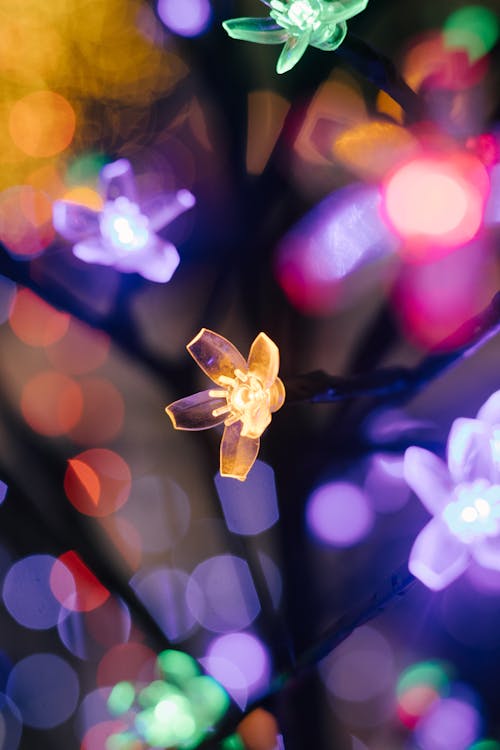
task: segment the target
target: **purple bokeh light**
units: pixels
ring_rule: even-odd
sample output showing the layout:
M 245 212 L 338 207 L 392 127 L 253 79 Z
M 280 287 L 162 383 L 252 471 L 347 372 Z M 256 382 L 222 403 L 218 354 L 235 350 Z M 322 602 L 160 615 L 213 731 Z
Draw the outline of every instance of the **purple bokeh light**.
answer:
M 101 722 L 109 721 L 111 717 L 107 703 L 112 687 L 107 688 L 101 688 L 94 690 L 86 695 L 81 702 L 75 717 L 75 732 L 81 740 L 92 727 Z
M 373 456 L 365 479 L 364 488 L 371 499 L 374 509 L 380 513 L 391 513 L 400 510 L 409 500 L 411 493 L 409 488 L 404 480 L 403 463 L 403 457 L 380 453 Z
M 246 703 L 247 697 L 251 698 L 265 689 L 269 682 L 270 670 L 270 662 L 268 652 L 258 638 L 252 634 L 240 632 L 227 634 L 219 637 L 210 644 L 206 656 L 200 661 L 207 672 L 223 685 L 239 705 L 243 707 Z
M 396 677 L 393 653 L 386 639 L 376 630 L 368 626 L 363 626 L 356 631 L 321 663 L 321 673 L 330 692 L 336 697 L 346 701 L 357 702 L 366 702 L 391 689 L 395 683 Z
M 245 482 L 225 477 L 221 477 L 219 473 L 215 476 L 215 483 L 226 522 L 230 531 L 240 535 L 255 535 L 263 532 L 275 524 L 279 518 L 279 514 L 274 476 L 274 472 L 271 467 L 261 461 L 257 460 L 249 473 Z
M 191 632 L 196 623 L 195 617 L 187 602 L 187 587 L 190 580 L 188 574 L 181 570 L 159 567 L 138 573 L 130 580 L 130 585 L 156 621 L 169 640 L 174 642 L 186 638 Z M 192 596 L 199 596 L 197 592 L 192 591 Z
M 9 676 L 6 690 L 7 694 L 19 709 L 24 724 L 31 727 L 41 729 L 48 729 L 56 726 L 67 720 L 74 712 L 78 701 L 79 693 L 79 682 L 75 672 L 61 657 L 48 653 L 37 653 L 23 659 L 14 666 Z
M 50 574 L 56 559 L 49 555 L 34 555 L 22 559 L 13 564 L 6 576 L 3 587 L 3 598 L 6 608 L 14 619 L 20 624 L 30 629 L 41 630 L 49 629 L 57 624 L 61 606 L 52 593 L 50 585 Z
M 17 750 L 20 743 L 22 732 L 22 722 L 20 712 L 12 701 L 5 695 L 0 693 L 0 747 L 3 750 Z
M 198 565 L 193 572 L 187 587 L 187 602 L 191 611 L 201 625 L 211 631 L 221 633 L 242 629 L 250 625 L 260 612 L 260 605 L 248 564 L 241 558 L 230 555 L 219 555 L 207 559 Z
M 469 703 L 463 700 L 451 697 L 439 700 L 420 721 L 415 731 L 415 736 L 420 750 L 466 750 L 478 737 L 481 730 L 481 718 L 477 709 Z
M 179 35 L 186 37 L 192 37 L 197 36 L 204 32 L 208 27 L 210 23 L 212 15 L 212 8 L 209 0 L 159 0 L 157 7 L 157 11 L 160 18 L 168 29 Z
M 319 487 L 311 495 L 308 501 L 306 511 L 306 518 L 309 529 L 320 540 L 334 547 L 347 547 L 357 544 L 370 532 L 374 521 L 374 513 L 368 498 L 364 492 L 356 485 L 345 482 L 330 482 Z
M 109 599 L 97 609 L 90 612 L 67 611 L 62 607 L 58 623 L 58 631 L 61 641 L 70 652 L 82 659 L 96 659 L 102 654 L 103 648 L 128 641 L 131 630 L 131 619 L 128 607 L 122 600 L 114 598 Z M 96 626 L 101 637 L 99 644 L 96 640 L 95 634 Z M 105 646 L 102 641 L 104 636 Z

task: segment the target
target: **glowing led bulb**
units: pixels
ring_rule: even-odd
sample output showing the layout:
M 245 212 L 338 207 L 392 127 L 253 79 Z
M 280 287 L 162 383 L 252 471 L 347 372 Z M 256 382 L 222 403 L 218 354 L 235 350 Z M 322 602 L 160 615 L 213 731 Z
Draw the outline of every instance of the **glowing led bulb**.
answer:
M 244 18 L 230 19 L 222 24 L 231 38 L 266 44 L 285 44 L 277 64 L 277 73 L 283 73 L 291 69 L 302 57 L 309 45 L 325 51 L 335 50 L 343 41 L 347 32 L 346 20 L 365 9 L 368 0 L 340 0 L 333 2 L 329 0 L 271 0 L 268 4 L 271 9 L 268 18 Z
M 106 203 L 99 218 L 100 231 L 105 242 L 109 243 L 118 250 L 122 249 L 127 251 L 140 250 L 146 246 L 150 240 L 149 221 L 147 217 L 141 213 L 138 205 L 121 196 L 114 201 Z

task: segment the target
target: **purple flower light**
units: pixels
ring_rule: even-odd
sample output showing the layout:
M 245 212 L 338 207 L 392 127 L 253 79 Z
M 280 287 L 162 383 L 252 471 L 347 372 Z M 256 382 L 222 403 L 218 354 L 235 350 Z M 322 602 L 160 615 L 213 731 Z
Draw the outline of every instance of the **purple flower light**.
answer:
M 447 446 L 447 465 L 432 453 L 421 448 L 411 447 L 405 452 L 404 471 L 406 480 L 425 506 L 434 517 L 419 534 L 410 553 L 409 570 L 427 586 L 434 590 L 443 589 L 459 576 L 473 559 L 481 566 L 500 571 L 500 391 L 496 391 L 479 410 L 476 419 L 456 419 L 452 425 Z
M 151 201 L 141 204 L 137 201 L 135 181 L 130 163 L 123 158 L 104 167 L 100 174 L 101 190 L 105 202 L 102 211 L 95 211 L 85 206 L 65 201 L 55 201 L 53 209 L 53 221 L 55 229 L 66 239 L 76 243 L 73 248 L 74 255 L 85 262 L 111 266 L 122 272 L 135 272 L 152 281 L 164 283 L 170 280 L 179 263 L 179 255 L 174 245 L 158 236 L 157 232 L 195 204 L 195 197 L 187 190 L 181 190 L 171 194 L 159 194 Z

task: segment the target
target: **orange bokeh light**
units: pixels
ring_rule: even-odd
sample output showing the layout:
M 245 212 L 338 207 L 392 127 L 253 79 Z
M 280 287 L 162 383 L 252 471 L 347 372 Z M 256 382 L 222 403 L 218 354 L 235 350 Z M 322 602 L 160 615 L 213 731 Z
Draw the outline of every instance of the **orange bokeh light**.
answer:
M 82 612 L 89 612 L 101 606 L 109 597 L 109 592 L 100 582 L 84 563 L 75 551 L 70 550 L 62 555 L 55 562 L 50 573 L 50 585 L 52 593 L 61 604 L 68 610 Z
M 42 371 L 32 378 L 23 386 L 21 398 L 21 408 L 24 418 L 31 428 L 42 435 L 53 437 L 65 435 L 77 424 L 81 416 L 83 405 L 83 399 L 80 386 L 73 380 L 67 376 L 54 371 Z
M 85 186 L 77 186 L 67 191 L 63 196 L 64 201 L 80 204 L 94 210 L 99 211 L 103 208 L 104 203 L 102 197 L 97 191 Z
M 10 187 L 0 194 L 0 240 L 13 255 L 24 257 L 28 257 L 40 254 L 52 243 L 55 237 L 55 232 L 52 222 L 52 204 L 48 196 L 43 192 L 28 185 Z
M 76 122 L 76 116 L 72 106 L 63 96 L 55 92 L 45 90 L 33 92 L 15 102 L 10 112 L 9 121 L 9 133 L 16 146 L 27 155 L 34 157 L 49 157 L 60 153 L 69 146 L 74 137 Z
M 71 433 L 71 437 L 76 443 L 97 445 L 109 442 L 116 437 L 121 430 L 123 425 L 125 408 L 123 398 L 115 386 L 109 381 L 103 378 L 87 377 L 80 381 L 83 398 L 83 408 L 81 418 Z
M 81 453 L 74 458 L 69 460 L 64 480 L 64 488 L 68 499 L 77 510 L 84 514 L 97 517 L 107 516 L 113 513 L 127 501 L 130 492 L 132 479 L 129 467 L 122 457 L 112 451 L 105 449 L 91 449 Z
M 25 344 L 36 347 L 43 347 L 51 345 L 63 337 L 68 329 L 70 319 L 69 315 L 57 311 L 28 289 L 20 289 L 16 295 L 9 316 L 9 323 L 16 336 Z
M 110 649 L 100 661 L 97 671 L 97 685 L 102 688 L 114 685 L 122 681 L 141 682 L 145 683 L 150 682 L 155 678 L 155 672 L 157 656 L 151 649 L 141 643 L 129 642 L 124 644 L 120 644 Z

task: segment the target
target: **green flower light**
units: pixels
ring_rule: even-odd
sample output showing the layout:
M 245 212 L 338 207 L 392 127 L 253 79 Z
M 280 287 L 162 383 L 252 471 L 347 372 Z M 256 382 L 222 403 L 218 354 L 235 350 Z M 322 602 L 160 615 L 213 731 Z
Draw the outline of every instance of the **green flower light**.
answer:
M 325 51 L 335 50 L 343 41 L 347 32 L 346 20 L 364 10 L 369 0 L 272 0 L 264 3 L 270 7 L 269 17 L 259 18 L 238 18 L 225 21 L 222 25 L 231 38 L 265 44 L 281 44 L 285 45 L 279 58 L 276 69 L 279 74 L 289 71 L 301 58 L 309 45 Z

